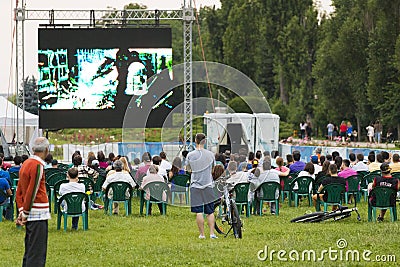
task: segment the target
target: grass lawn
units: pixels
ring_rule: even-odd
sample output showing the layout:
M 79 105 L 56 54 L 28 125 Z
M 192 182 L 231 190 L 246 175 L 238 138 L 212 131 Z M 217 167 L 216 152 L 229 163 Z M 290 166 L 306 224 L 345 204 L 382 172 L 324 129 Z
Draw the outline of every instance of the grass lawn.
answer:
M 157 205 L 153 207 L 153 215 L 146 218 L 139 216 L 138 200 L 134 198 L 132 207 L 133 215 L 127 217 L 123 215 L 106 216 L 102 210 L 90 211 L 89 218 L 89 230 L 84 232 L 81 227 L 77 232 L 56 230 L 56 214 L 49 222 L 49 235 L 47 261 L 47 266 L 268 266 L 272 265 L 295 266 L 366 266 L 397 266 L 396 262 L 375 262 L 376 255 L 395 255 L 398 263 L 400 259 L 399 222 L 391 223 L 389 214 L 387 214 L 383 223 L 368 223 L 367 218 L 367 205 L 363 201 L 358 205 L 363 220 L 359 223 L 354 215 L 341 221 L 310 224 L 293 224 L 289 222 L 292 218 L 299 216 L 312 209 L 303 202 L 299 208 L 288 207 L 287 202 L 283 203 L 278 216 L 266 215 L 243 218 L 244 224 L 243 240 L 235 240 L 232 235 L 225 238 L 221 236 L 215 240 L 208 239 L 199 241 L 194 216 L 187 207 L 177 207 L 169 206 L 165 218 L 159 214 Z M 0 225 L 0 266 L 21 266 L 24 248 L 24 230 L 16 230 L 14 223 L 2 221 Z M 330 260 L 328 254 L 324 254 L 324 262 L 301 261 L 301 255 L 304 250 L 315 250 L 317 254 L 316 258 L 320 257 L 323 249 L 340 251 L 336 255 L 343 255 L 342 260 Z M 268 245 L 268 253 L 272 250 L 286 250 L 287 262 L 279 261 L 276 252 L 272 261 L 268 258 L 264 261 L 260 261 L 257 256 L 259 250 L 263 250 Z M 345 253 L 349 250 L 358 250 L 360 254 L 360 261 L 346 261 Z M 291 261 L 288 254 L 292 249 L 299 252 L 300 261 Z M 340 239 L 346 239 L 347 247 L 340 250 L 335 242 Z M 363 250 L 369 250 L 373 253 L 368 256 L 372 262 L 367 262 L 362 259 Z M 122 207 L 120 214 L 124 213 Z M 69 230 L 71 223 L 69 218 Z M 263 252 L 260 256 L 265 256 Z

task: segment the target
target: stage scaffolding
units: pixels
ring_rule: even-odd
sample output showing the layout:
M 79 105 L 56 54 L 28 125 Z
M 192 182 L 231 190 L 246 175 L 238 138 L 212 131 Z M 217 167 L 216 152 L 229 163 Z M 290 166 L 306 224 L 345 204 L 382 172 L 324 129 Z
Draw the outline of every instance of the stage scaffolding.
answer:
M 129 22 L 136 21 L 144 21 L 155 22 L 156 26 L 162 20 L 183 20 L 183 35 L 184 45 L 183 49 L 184 61 L 184 85 L 184 141 L 185 139 L 184 148 L 192 146 L 192 136 L 193 130 L 192 117 L 192 38 L 192 26 L 194 19 L 194 11 L 191 0 L 184 0 L 182 9 L 178 10 L 85 10 L 33 10 L 25 9 L 25 1 L 19 1 L 19 6 L 15 8 L 16 31 L 16 74 L 17 100 L 17 106 L 25 111 L 25 93 L 23 88 L 24 74 L 24 27 L 25 21 L 43 21 L 46 25 L 55 27 L 70 26 L 69 24 L 62 24 L 59 22 L 78 21 L 90 26 L 95 27 L 97 21 L 101 21 L 104 25 L 112 27 L 120 25 L 123 27 Z M 22 131 L 25 138 L 25 116 L 22 112 L 23 120 Z M 19 139 L 19 129 L 20 127 L 17 123 L 17 133 L 16 135 Z M 17 122 L 19 120 L 17 111 Z M 20 139 L 16 141 L 20 144 Z

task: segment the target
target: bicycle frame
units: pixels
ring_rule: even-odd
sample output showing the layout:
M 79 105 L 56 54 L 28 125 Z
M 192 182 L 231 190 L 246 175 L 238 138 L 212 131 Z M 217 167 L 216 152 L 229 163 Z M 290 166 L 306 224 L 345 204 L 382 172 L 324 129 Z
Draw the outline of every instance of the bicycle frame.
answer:
M 319 222 L 327 220 L 332 219 L 335 221 L 341 220 L 350 216 L 353 211 L 355 211 L 357 215 L 357 220 L 361 222 L 361 217 L 358 211 L 358 207 L 348 208 L 344 206 L 339 206 L 339 209 L 329 212 L 316 212 L 304 215 L 293 219 L 291 222 L 297 222 L 295 223 L 304 222 Z
M 225 204 L 226 212 L 224 217 L 222 217 L 226 220 L 222 219 L 222 223 L 227 222 L 228 222 L 229 227 L 230 226 L 228 231 L 223 236 L 227 237 L 229 233 L 233 230 L 234 224 L 233 220 L 232 219 L 232 207 L 236 206 L 235 200 L 231 197 L 232 194 L 230 193 L 229 186 L 230 185 L 226 183 L 227 176 L 226 178 L 222 178 L 218 181 L 216 181 L 216 185 L 219 192 L 223 193 L 223 200 Z M 219 185 L 223 185 L 222 191 L 219 187 Z M 241 221 L 240 224 L 241 226 Z

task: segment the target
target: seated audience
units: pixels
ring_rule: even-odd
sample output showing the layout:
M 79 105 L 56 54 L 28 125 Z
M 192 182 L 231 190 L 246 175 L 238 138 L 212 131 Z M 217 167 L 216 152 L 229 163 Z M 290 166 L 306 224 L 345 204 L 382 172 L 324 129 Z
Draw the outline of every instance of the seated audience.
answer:
M 87 177 L 91 176 L 94 180 L 94 182 L 96 181 L 99 173 L 92 168 L 86 165 L 82 165 L 82 158 L 80 155 L 76 155 L 73 159 L 73 163 L 72 161 L 74 167 L 77 168 L 78 172 L 78 177 Z
M 140 189 L 144 190 L 143 189 L 148 183 L 153 182 L 165 182 L 163 178 L 158 174 L 159 172 L 158 167 L 159 169 L 159 166 L 154 164 L 149 166 L 148 173 L 143 179 Z M 144 197 L 147 200 L 151 199 L 150 198 L 150 193 L 148 189 L 145 193 L 146 193 Z M 162 203 L 159 203 L 158 205 L 161 215 L 163 212 L 163 208 Z M 151 215 L 152 206 L 151 202 L 150 204 L 148 214 Z M 167 196 L 163 194 L 162 199 L 164 201 L 166 201 Z
M 233 186 L 239 183 L 243 183 L 248 182 L 248 172 L 237 171 L 237 163 L 234 161 L 230 161 L 228 164 L 227 170 L 228 170 L 230 177 L 225 181 Z
M 0 170 L 0 178 L 3 178 L 7 180 L 10 186 L 12 186 L 12 184 L 9 172 L 5 170 L 1 169 Z M 0 165 L 4 164 L 3 163 L 3 159 L 1 157 L 0 159 Z
M 293 151 L 293 157 L 294 163 L 289 166 L 290 172 L 290 173 L 294 173 L 299 172 L 303 170 L 304 170 L 305 165 L 306 164 L 299 159 L 301 159 L 301 155 L 299 151 Z
M 6 171 L 7 170 L 11 167 L 11 164 L 7 162 L 4 161 L 4 154 L 2 153 L 0 153 L 0 159 L 2 160 L 1 163 L 2 161 L 1 165 L 0 163 L 1 169 Z
M 318 160 L 318 156 L 314 155 L 315 156 L 311 156 L 311 162 L 314 166 L 314 172 L 315 174 L 319 173 L 322 169 L 322 165 L 319 165 Z
M 350 160 L 346 159 L 345 158 L 342 162 L 341 170 L 338 175 L 338 176 L 343 178 L 347 178 L 351 176 L 357 175 L 357 171 L 353 170 L 355 169 L 350 168 Z
M 4 198 L 1 194 L 0 197 L 0 205 L 9 204 L 11 204 L 9 206 L 4 209 L 3 210 L 3 214 L 0 214 L 0 216 L 4 216 L 6 219 L 11 221 L 13 220 L 12 207 L 13 203 L 11 202 L 10 202 L 12 194 L 11 186 L 8 180 L 4 178 L 0 178 L 0 190 L 4 192 L 7 197 L 8 198 Z M 1 157 L 0 159 L 1 161 Z
M 336 164 L 330 164 L 329 167 L 329 175 L 325 177 L 325 178 L 321 183 L 320 187 L 318 188 L 318 192 L 322 192 L 323 188 L 328 185 L 333 183 L 346 185 L 344 178 L 338 177 L 338 172 Z M 313 203 L 316 208 L 317 200 L 317 195 L 319 195 L 320 200 L 325 201 L 327 200 L 327 195 L 326 193 L 324 194 L 314 194 L 312 198 L 313 198 Z M 333 205 L 332 210 L 336 210 L 338 208 L 337 205 Z
M 359 154 L 358 153 L 356 157 L 357 159 L 356 164 L 352 167 L 355 171 L 359 172 L 360 171 L 368 171 L 368 165 L 363 162 L 364 160 L 364 155 L 360 153 Z
M 44 160 L 46 164 L 44 166 L 45 169 L 50 168 L 52 168 L 51 161 L 52 163 L 53 158 L 52 154 L 49 153 Z
M 83 183 L 79 183 L 78 173 L 78 169 L 74 167 L 75 168 L 70 168 L 67 173 L 67 177 L 69 181 L 68 183 L 64 183 L 60 185 L 59 192 L 60 196 L 62 196 L 68 193 L 80 192 L 85 193 L 85 186 Z M 73 231 L 78 229 L 79 216 L 74 216 L 76 217 L 72 217 L 72 227 Z M 68 208 L 67 206 L 64 202 L 60 204 L 64 209 L 65 210 L 69 209 Z M 85 205 L 86 204 L 82 203 L 82 211 L 85 211 Z
M 380 170 L 380 166 L 382 162 L 379 161 L 378 158 L 382 161 L 382 157 L 381 154 L 377 154 L 375 158 L 375 153 L 370 153 L 368 156 L 368 168 L 369 172 L 371 172 L 375 171 Z M 375 160 L 376 159 L 376 162 Z
M 115 171 L 115 172 L 108 176 L 107 176 L 105 181 L 102 186 L 102 190 L 105 191 L 108 185 L 113 182 L 125 182 L 129 183 L 132 187 L 132 188 L 136 187 L 136 184 L 132 177 L 131 177 L 129 173 L 125 172 L 123 172 L 123 163 L 119 160 L 117 160 L 113 162 L 113 167 Z M 118 214 L 119 210 L 119 207 L 117 202 L 113 202 L 113 214 Z M 109 190 L 108 198 L 112 198 L 112 189 Z M 128 191 L 126 197 L 128 198 L 130 197 L 129 193 Z
M 107 168 L 108 166 L 108 164 L 103 151 L 98 151 L 97 155 L 97 159 L 99 162 L 99 167 L 103 169 Z
M 390 165 L 391 169 L 391 173 L 400 172 L 400 158 L 399 154 L 395 153 L 394 155 L 393 153 L 392 159 L 393 163 Z
M 382 175 L 381 177 L 375 177 L 373 183 L 369 185 L 369 189 L 373 189 L 377 186 L 382 186 L 387 187 L 394 188 L 397 192 L 400 188 L 399 180 L 397 178 L 393 178 L 390 173 L 391 169 L 389 164 L 385 162 L 380 167 L 380 168 Z M 381 210 L 380 214 L 377 219 L 378 222 L 382 222 L 384 220 L 384 216 L 386 212 L 386 210 Z M 369 202 L 373 205 L 377 204 L 376 203 L 376 197 L 373 193 L 369 198 Z M 391 205 L 396 205 L 396 196 L 394 196 L 391 200 Z
M 21 167 L 22 161 L 22 157 L 17 155 L 18 156 L 15 156 L 13 160 L 14 162 L 14 166 L 10 167 L 8 171 L 10 172 L 8 173 L 18 173 Z
M 52 166 L 52 168 L 58 168 L 58 160 L 57 159 L 53 159 L 51 164 Z
M 250 188 L 251 191 L 254 192 L 254 201 L 256 201 L 255 208 L 256 213 L 258 213 L 259 212 L 260 204 L 259 200 L 262 196 L 262 192 L 259 187 L 262 183 L 267 182 L 275 182 L 280 183 L 280 179 L 279 176 L 283 174 L 279 171 L 275 169 L 271 169 L 271 159 L 265 159 L 262 166 L 262 172 L 260 172 L 258 168 L 256 172 L 255 173 L 254 178 L 250 180 L 251 185 Z M 275 214 L 276 210 L 276 208 L 275 203 L 271 203 L 270 206 L 270 210 L 271 214 Z M 279 195 L 279 191 L 277 188 L 276 196 L 278 199 Z
M 168 174 L 168 175 L 170 181 L 173 176 L 178 175 L 184 174 L 186 173 L 183 167 L 182 166 L 181 158 L 179 157 L 175 157 L 172 163 L 171 169 L 170 170 Z
M 163 150 L 159 155 L 161 159 L 160 167 L 166 170 L 170 170 L 172 168 L 172 164 L 167 160 L 167 156 L 165 152 Z

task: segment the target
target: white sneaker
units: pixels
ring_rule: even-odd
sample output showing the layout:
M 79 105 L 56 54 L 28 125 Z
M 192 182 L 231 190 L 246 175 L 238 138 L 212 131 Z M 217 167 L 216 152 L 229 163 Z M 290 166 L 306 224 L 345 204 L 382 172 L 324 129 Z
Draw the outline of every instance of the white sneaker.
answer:
M 218 237 L 214 234 L 212 235 L 210 235 L 210 239 L 218 239 Z
M 199 239 L 205 239 L 207 238 L 203 235 L 199 235 Z

